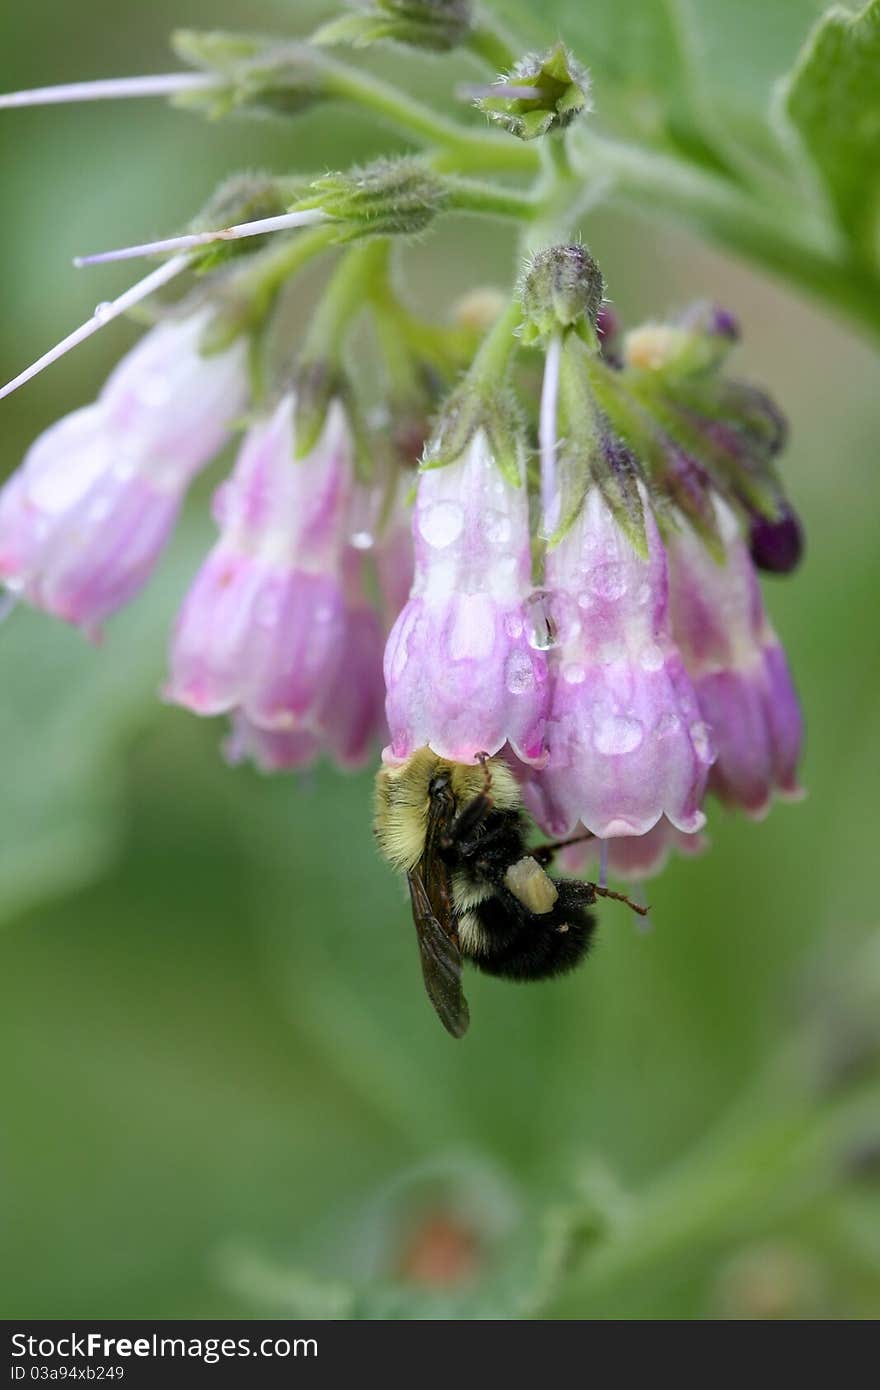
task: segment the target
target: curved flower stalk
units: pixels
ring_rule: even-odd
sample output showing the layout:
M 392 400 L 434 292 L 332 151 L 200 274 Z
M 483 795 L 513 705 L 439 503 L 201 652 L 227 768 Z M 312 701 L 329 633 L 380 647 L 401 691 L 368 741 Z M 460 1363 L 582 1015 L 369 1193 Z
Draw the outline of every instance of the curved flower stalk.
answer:
M 97 636 L 105 619 L 133 597 L 148 579 L 173 528 L 184 494 L 194 475 L 219 451 L 247 399 L 245 348 L 240 342 L 214 357 L 202 357 L 198 345 L 208 316 L 202 312 L 155 326 L 115 368 L 96 402 L 60 419 L 34 442 L 20 467 L 0 492 L 0 581 L 29 602 Z
M 718 755 L 710 777 L 710 789 L 725 803 L 741 807 L 749 816 L 760 818 L 767 813 L 774 792 L 789 799 L 801 795 L 798 773 L 803 731 L 799 706 L 783 648 L 767 618 L 755 569 L 737 520 L 730 507 L 719 497 L 715 504 L 725 563 L 716 563 L 689 529 L 683 528 L 670 539 L 670 598 L 674 633 L 695 686 L 702 716 L 712 729 Z
M 547 765 L 526 780 L 526 800 L 539 823 L 552 835 L 570 835 L 579 822 L 601 839 L 646 835 L 664 814 L 676 829 L 690 834 L 701 829 L 705 818 L 700 808 L 713 755 L 711 737 L 671 633 L 668 608 L 666 555 L 650 510 L 645 508 L 648 558 L 639 556 L 611 513 L 597 486 L 589 490 L 580 518 L 547 557 L 545 579 L 558 644 L 553 651 L 554 679 L 546 732 Z
M 421 473 L 413 519 L 415 575 L 411 596 L 392 629 L 385 652 L 386 709 L 391 739 L 384 758 L 398 763 L 426 744 L 442 757 L 471 763 L 480 752 L 495 754 L 508 742 L 525 763 L 542 761 L 549 690 L 546 655 L 530 644 L 528 603 L 531 567 L 528 498 L 524 485 L 516 486 L 497 467 L 484 431 L 479 428 L 457 462 Z

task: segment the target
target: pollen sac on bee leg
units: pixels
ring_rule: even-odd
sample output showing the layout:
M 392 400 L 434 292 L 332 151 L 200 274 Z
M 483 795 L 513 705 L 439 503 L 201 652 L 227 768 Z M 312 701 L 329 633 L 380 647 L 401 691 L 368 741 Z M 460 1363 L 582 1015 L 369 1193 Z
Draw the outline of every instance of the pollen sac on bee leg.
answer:
M 509 867 L 505 874 L 505 885 L 513 895 L 534 914 L 540 915 L 551 911 L 558 897 L 558 890 L 555 884 L 532 856 L 524 856 Z

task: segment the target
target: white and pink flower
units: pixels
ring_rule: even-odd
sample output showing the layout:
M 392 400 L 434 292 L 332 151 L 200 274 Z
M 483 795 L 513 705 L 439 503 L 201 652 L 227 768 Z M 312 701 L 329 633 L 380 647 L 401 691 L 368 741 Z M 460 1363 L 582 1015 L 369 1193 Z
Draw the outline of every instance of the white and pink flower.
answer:
M 700 808 L 713 755 L 711 736 L 672 636 L 668 609 L 666 556 L 652 514 L 646 509 L 647 559 L 640 556 L 613 517 L 598 488 L 592 488 L 577 521 L 547 557 L 545 575 L 550 621 L 557 640 L 553 653 L 553 688 L 546 729 L 547 764 L 526 779 L 525 801 L 541 826 L 553 836 L 569 836 L 580 822 L 597 837 L 644 836 L 663 817 L 685 834 L 699 831 L 706 820 Z
M 527 605 L 531 589 L 531 559 L 527 492 L 501 475 L 483 432 L 479 430 L 458 462 L 421 473 L 412 523 L 415 555 L 415 574 L 411 595 L 391 631 L 385 653 L 386 709 L 391 740 L 384 757 L 401 762 L 425 744 L 444 758 L 471 763 L 480 752 L 495 754 L 508 743 L 525 763 L 542 760 L 549 685 L 546 655 L 530 643 Z
M 200 313 L 153 328 L 112 372 L 97 401 L 59 420 L 37 439 L 0 494 L 0 580 L 15 594 L 96 636 L 104 620 L 140 591 L 152 572 L 174 525 L 191 478 L 220 450 L 247 398 L 244 344 L 207 358 L 197 350 L 206 315 Z
M 800 796 L 798 769 L 803 737 L 802 720 L 785 653 L 767 617 L 754 564 L 733 511 L 719 498 L 715 505 L 726 556 L 724 564 L 716 563 L 693 533 L 683 528 L 669 544 L 672 627 L 694 685 L 703 718 L 710 727 L 718 753 L 708 786 L 723 801 L 740 807 L 755 819 L 767 813 L 774 792 L 788 798 Z

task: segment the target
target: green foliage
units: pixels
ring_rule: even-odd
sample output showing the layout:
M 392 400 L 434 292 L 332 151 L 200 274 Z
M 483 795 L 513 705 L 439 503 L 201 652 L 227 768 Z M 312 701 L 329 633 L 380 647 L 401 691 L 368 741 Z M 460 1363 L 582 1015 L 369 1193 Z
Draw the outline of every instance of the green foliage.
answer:
M 8 618 L 2 632 L 5 685 L 0 725 L 5 783 L 16 791 L 0 803 L 0 922 L 44 899 L 67 892 L 105 872 L 118 850 L 123 827 L 119 811 L 123 785 L 120 751 L 136 730 L 155 718 L 169 616 L 208 534 L 206 525 L 188 525 L 176 538 L 170 560 L 124 621 L 115 623 L 96 649 L 77 632 L 47 623 L 45 617 L 23 606 Z
M 826 14 L 809 39 L 783 93 L 783 107 L 796 128 L 832 202 L 842 230 L 852 244 L 853 254 L 875 269 L 880 261 L 880 48 L 880 0 L 872 0 L 857 16 L 836 7 Z

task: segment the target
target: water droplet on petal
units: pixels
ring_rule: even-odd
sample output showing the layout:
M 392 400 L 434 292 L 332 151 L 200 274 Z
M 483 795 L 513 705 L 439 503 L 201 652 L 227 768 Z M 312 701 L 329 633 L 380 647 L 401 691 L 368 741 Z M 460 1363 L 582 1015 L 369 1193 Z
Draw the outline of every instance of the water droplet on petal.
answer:
M 350 537 L 350 544 L 355 550 L 364 551 L 371 549 L 375 542 L 374 536 L 368 530 L 360 530 L 353 533 Z
M 494 545 L 504 545 L 510 541 L 512 530 L 511 521 L 505 513 L 488 508 L 483 515 L 482 519 L 483 531 L 487 541 Z
M 614 601 L 624 596 L 627 590 L 627 578 L 625 566 L 618 562 L 610 561 L 596 565 L 588 575 L 588 583 L 596 597 L 609 601 Z
M 505 668 L 505 680 L 507 688 L 512 694 L 523 694 L 533 690 L 535 686 L 535 675 L 531 661 L 525 652 L 513 652 L 508 659 Z
M 647 672 L 655 672 L 663 668 L 665 657 L 662 649 L 657 643 L 650 643 L 642 649 L 639 659 L 642 669 Z
M 656 729 L 657 738 L 663 738 L 668 737 L 675 733 L 680 726 L 680 720 L 678 716 L 671 712 L 667 712 L 662 715 L 657 724 Z
M 642 743 L 644 731 L 640 720 L 626 716 L 608 715 L 600 720 L 594 732 L 593 739 L 595 747 L 599 752 L 609 756 L 622 755 L 633 751 Z
M 714 758 L 714 752 L 709 726 L 704 721 L 697 721 L 690 726 L 689 733 L 698 759 L 705 764 L 710 764 Z
M 558 591 L 535 590 L 524 603 L 527 638 L 531 646 L 539 650 L 549 650 L 577 636 L 581 626 L 574 603 L 566 594 Z
M 429 504 L 418 512 L 418 529 L 424 540 L 433 548 L 443 548 L 452 544 L 461 535 L 464 524 L 464 513 L 462 507 L 457 503 L 449 501 L 442 501 Z

